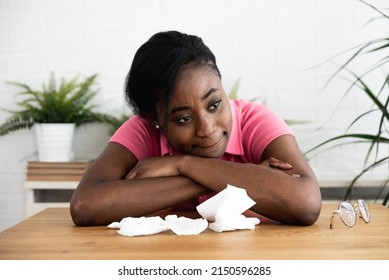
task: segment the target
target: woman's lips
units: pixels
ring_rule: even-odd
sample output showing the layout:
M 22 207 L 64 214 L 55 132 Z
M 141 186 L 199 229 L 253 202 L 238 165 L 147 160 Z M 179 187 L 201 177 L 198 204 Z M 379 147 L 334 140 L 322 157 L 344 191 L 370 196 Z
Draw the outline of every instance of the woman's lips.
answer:
M 222 138 L 221 137 L 218 141 L 213 144 L 205 146 L 194 146 L 194 149 L 198 149 L 207 150 L 212 149 L 217 146 L 222 142 Z

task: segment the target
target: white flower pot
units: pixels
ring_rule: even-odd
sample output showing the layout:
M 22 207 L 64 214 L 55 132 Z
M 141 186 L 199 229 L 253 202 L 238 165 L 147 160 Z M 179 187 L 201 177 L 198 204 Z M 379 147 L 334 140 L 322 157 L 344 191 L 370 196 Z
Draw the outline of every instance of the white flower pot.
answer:
M 34 124 L 35 133 L 37 146 L 38 150 L 38 160 L 48 162 L 63 162 L 70 161 L 72 156 L 72 146 L 73 138 L 75 127 L 75 123 L 46 123 L 42 124 Z

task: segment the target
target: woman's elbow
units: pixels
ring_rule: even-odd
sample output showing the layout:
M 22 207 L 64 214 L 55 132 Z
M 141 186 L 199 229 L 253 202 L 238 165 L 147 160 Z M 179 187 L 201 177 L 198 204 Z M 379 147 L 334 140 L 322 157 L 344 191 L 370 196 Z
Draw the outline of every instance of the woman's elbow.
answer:
M 74 224 L 78 226 L 88 226 L 92 225 L 91 220 L 88 216 L 89 211 L 88 208 L 87 204 L 82 201 L 82 199 L 78 199 L 72 198 L 71 202 L 70 203 L 70 213 Z
M 309 226 L 315 223 L 317 220 L 320 214 L 322 205 L 322 201 L 320 191 L 319 192 L 314 194 L 310 194 L 309 196 L 305 196 L 303 202 L 300 204 L 301 206 L 298 216 L 299 224 L 303 225 L 304 226 Z

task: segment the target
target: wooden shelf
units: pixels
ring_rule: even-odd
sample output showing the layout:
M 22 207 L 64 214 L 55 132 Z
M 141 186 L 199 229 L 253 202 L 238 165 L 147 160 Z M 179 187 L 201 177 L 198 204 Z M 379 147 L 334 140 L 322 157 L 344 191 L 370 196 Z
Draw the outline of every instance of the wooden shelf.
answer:
M 79 182 L 77 181 L 25 181 L 24 186 L 27 190 L 26 211 L 25 216 L 29 217 L 47 208 L 52 207 L 69 207 L 70 197 L 73 192 L 76 188 Z M 57 201 L 62 199 L 66 201 Z
M 83 175 L 92 162 L 92 160 L 88 160 L 86 161 L 60 162 L 52 162 L 30 161 L 28 162 L 27 171 L 27 178 L 24 185 L 27 191 L 26 212 L 26 218 L 48 207 L 68 207 L 72 195 Z
M 38 189 L 42 189 L 57 190 L 61 189 L 74 190 L 77 186 L 79 182 L 77 181 L 26 181 L 24 185 L 26 189 L 33 189 L 31 190 Z

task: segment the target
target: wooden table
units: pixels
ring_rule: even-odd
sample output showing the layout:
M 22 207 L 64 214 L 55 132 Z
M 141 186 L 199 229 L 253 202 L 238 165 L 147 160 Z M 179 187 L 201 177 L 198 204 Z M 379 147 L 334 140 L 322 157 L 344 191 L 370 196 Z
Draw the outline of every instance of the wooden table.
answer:
M 370 205 L 372 219 L 369 224 L 365 224 L 360 218 L 354 227 L 349 228 L 341 222 L 340 217 L 336 217 L 334 229 L 329 229 L 331 213 L 337 210 L 337 205 L 324 204 L 319 219 L 314 225 L 306 227 L 275 224 L 264 221 L 253 230 L 241 230 L 218 233 L 208 229 L 199 235 L 191 236 L 179 236 L 169 231 L 150 236 L 132 237 L 125 237 L 118 234 L 115 229 L 110 229 L 104 226 L 90 227 L 76 227 L 72 222 L 68 208 L 49 208 L 0 233 L 0 259 L 7 260 L 29 260 L 33 259 L 46 260 L 52 259 L 59 260 L 80 260 L 84 259 L 97 260 L 101 259 L 122 260 L 128 259 L 149 260 L 229 260 L 247 260 L 251 259 L 282 260 L 329 260 L 346 259 L 351 260 L 360 259 L 364 260 L 373 259 L 389 260 L 389 209 L 381 205 Z

